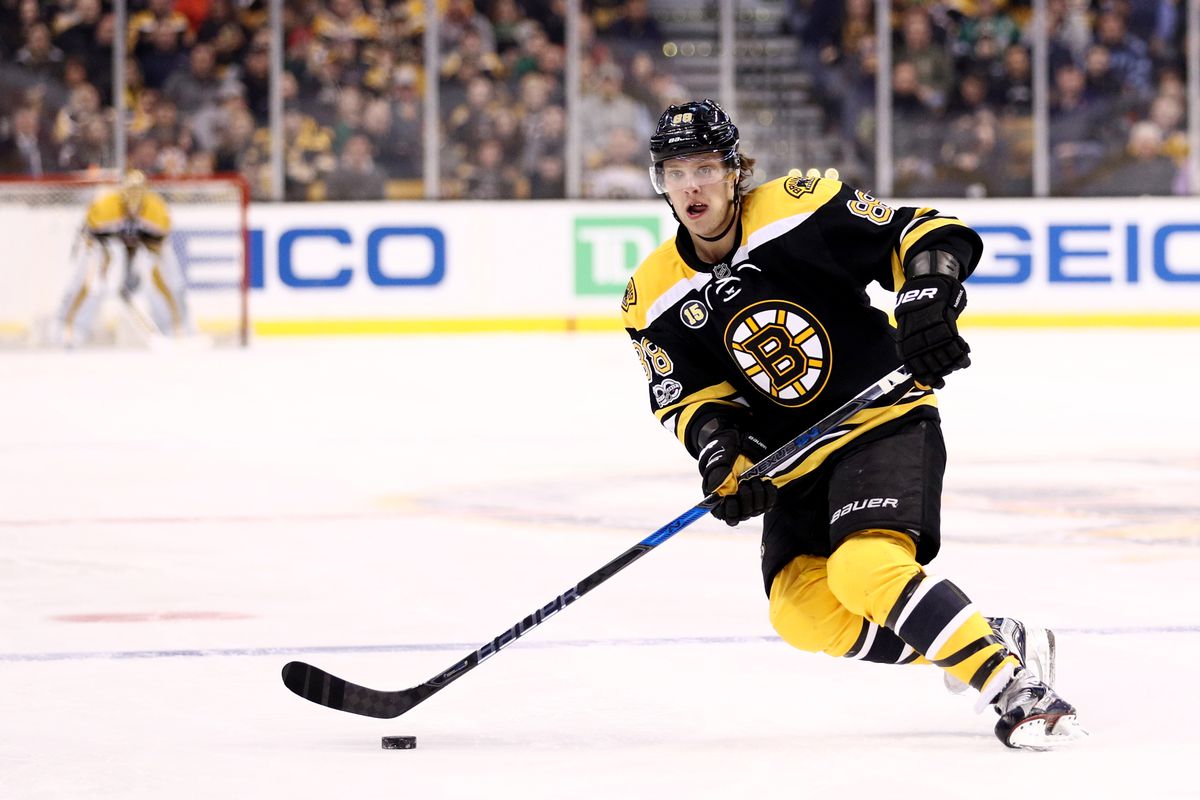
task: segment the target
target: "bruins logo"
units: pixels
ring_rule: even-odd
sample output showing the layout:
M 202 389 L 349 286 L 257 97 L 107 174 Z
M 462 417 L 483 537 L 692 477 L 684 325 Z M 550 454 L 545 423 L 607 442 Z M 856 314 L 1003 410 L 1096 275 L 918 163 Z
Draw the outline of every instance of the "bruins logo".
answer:
M 628 311 L 630 307 L 636 304 L 637 296 L 634 280 L 630 278 L 626 287 L 621 305 L 622 311 Z
M 788 178 L 785 182 L 784 187 L 788 194 L 794 197 L 799 198 L 814 191 L 818 179 L 814 177 L 803 177 L 796 176 Z
M 831 363 L 831 355 L 828 335 L 817 319 L 801 306 L 783 300 L 766 300 L 746 308 L 730 321 L 725 334 L 726 347 L 746 378 L 778 404 L 789 407 L 800 407 L 815 399 L 827 382 Z

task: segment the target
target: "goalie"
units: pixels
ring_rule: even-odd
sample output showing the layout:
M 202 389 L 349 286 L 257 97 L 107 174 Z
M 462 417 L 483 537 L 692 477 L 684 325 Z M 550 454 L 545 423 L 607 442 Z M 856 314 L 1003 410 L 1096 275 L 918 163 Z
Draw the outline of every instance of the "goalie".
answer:
M 66 291 L 57 322 L 63 345 L 74 346 L 87 342 L 95 332 L 112 286 L 119 300 L 118 314 L 137 340 L 147 343 L 166 335 L 183 336 L 193 332 L 186 308 L 184 278 L 167 244 L 170 231 L 170 211 L 162 196 L 148 188 L 146 176 L 138 170 L 128 172 L 118 189 L 101 193 L 88 208 L 83 226 L 73 248 L 74 275 Z M 114 260 L 120 264 L 119 270 L 113 270 Z

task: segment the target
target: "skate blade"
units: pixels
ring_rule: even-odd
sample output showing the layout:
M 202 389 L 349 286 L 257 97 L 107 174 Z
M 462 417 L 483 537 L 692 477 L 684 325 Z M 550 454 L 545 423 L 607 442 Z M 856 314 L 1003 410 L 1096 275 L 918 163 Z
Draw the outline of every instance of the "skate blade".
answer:
M 1019 749 L 1049 750 L 1077 743 L 1089 737 L 1090 733 L 1079 724 L 1075 714 L 1068 714 L 1056 718 L 1044 716 L 1031 718 L 1022 722 L 1009 735 L 1007 741 L 1008 746 Z

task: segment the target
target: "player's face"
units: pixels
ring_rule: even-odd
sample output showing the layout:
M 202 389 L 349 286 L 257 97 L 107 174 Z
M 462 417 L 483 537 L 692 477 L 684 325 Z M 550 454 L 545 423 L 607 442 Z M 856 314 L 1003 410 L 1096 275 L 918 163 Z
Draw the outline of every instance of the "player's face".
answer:
M 733 204 L 733 186 L 737 175 L 727 159 L 716 153 L 666 160 L 662 165 L 661 182 L 678 216 L 690 232 L 710 236 L 725 228 L 734 209 Z

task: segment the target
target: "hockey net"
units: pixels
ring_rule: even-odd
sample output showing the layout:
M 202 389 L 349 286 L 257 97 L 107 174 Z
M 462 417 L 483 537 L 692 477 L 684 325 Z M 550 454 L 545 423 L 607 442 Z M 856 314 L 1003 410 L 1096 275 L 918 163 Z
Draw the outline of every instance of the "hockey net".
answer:
M 5 251 L 0 262 L 0 347 L 45 346 L 54 343 L 51 331 L 76 268 L 72 253 L 89 205 L 100 192 L 116 188 L 120 181 L 113 175 L 0 180 L 0 240 Z M 190 316 L 197 332 L 214 343 L 244 345 L 249 341 L 249 279 L 248 188 L 240 175 L 205 178 L 150 179 L 150 189 L 163 196 L 170 210 L 171 230 L 166 245 L 182 274 Z M 120 341 L 111 319 L 97 319 L 93 344 Z

